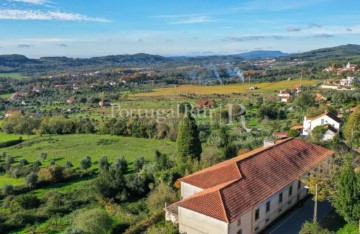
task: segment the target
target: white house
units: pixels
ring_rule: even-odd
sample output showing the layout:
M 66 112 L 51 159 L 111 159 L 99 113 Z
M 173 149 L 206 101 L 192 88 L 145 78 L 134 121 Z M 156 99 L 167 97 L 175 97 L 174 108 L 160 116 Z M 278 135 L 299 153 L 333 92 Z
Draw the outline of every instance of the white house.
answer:
M 339 118 L 334 114 L 330 112 L 325 112 L 325 113 L 319 116 L 311 118 L 304 117 L 303 127 L 303 131 L 302 135 L 306 136 L 311 134 L 312 130 L 317 127 L 319 126 L 323 126 L 328 129 L 325 133 L 324 136 L 323 140 L 328 140 L 333 139 L 333 138 L 338 132 L 340 128 L 341 122 Z
M 340 81 L 340 85 L 345 86 L 350 86 L 354 85 L 354 84 L 359 82 L 357 78 L 358 77 L 348 77 L 344 79 L 341 79 Z
M 272 145 L 260 148 L 226 161 L 200 171 L 180 179 L 181 185 L 181 200 L 165 208 L 166 214 L 165 219 L 178 224 L 180 233 L 195 234 L 247 234 L 258 233 L 264 229 L 287 210 L 295 205 L 306 196 L 307 191 L 299 179 L 307 176 L 309 172 L 324 164 L 325 168 L 334 152 L 295 138 L 288 138 Z
M 288 102 L 292 97 L 292 93 L 290 91 L 286 90 L 281 90 L 277 96 L 279 97 L 281 102 Z

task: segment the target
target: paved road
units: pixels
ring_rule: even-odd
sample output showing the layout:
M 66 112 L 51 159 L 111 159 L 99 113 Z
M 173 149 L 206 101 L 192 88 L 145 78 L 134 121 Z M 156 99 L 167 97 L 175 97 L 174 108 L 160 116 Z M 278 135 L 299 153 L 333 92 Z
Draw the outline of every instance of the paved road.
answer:
M 314 202 L 312 199 L 307 199 L 304 203 L 303 207 L 296 209 L 277 223 L 267 234 L 298 234 L 301 229 L 302 224 L 306 221 L 312 221 L 313 218 Z M 332 208 L 330 203 L 325 201 L 326 202 L 318 202 L 318 221 L 319 222 L 330 212 Z

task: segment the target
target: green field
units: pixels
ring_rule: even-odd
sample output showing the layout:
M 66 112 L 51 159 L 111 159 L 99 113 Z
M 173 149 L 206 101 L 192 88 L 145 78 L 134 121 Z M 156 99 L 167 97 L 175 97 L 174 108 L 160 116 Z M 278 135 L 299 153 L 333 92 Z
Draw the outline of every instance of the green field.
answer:
M 65 165 L 66 161 L 72 162 L 74 166 L 79 166 L 80 162 L 85 156 L 91 156 L 93 164 L 102 157 L 107 156 L 110 162 L 121 156 L 124 156 L 130 165 L 138 157 L 143 156 L 146 160 L 151 161 L 154 159 L 154 154 L 155 150 L 159 150 L 164 153 L 171 154 L 174 152 L 174 143 L 166 140 L 144 139 L 140 138 L 124 137 L 105 135 L 88 135 L 74 135 L 52 136 L 38 136 L 25 141 L 21 144 L 4 149 L 2 151 L 6 152 L 17 160 L 24 158 L 31 162 L 40 159 L 41 152 L 45 152 L 48 153 L 48 157 L 44 165 L 44 166 L 52 160 L 54 160 L 60 165 Z
M 4 94 L 0 95 L 0 98 L 5 99 L 10 98 L 12 95 L 12 93 L 8 94 Z
M 18 137 L 22 137 L 23 140 L 25 140 L 33 138 L 33 136 L 17 135 L 11 134 L 7 134 L 3 132 L 0 132 L 0 143 L 3 142 L 14 140 L 16 140 L 20 138 Z M 0 121 L 0 125 L 1 127 L 1 123 Z
M 9 78 L 7 77 L 17 80 L 22 80 L 30 78 L 26 76 L 19 73 L 0 73 L 0 79 L 3 78 Z

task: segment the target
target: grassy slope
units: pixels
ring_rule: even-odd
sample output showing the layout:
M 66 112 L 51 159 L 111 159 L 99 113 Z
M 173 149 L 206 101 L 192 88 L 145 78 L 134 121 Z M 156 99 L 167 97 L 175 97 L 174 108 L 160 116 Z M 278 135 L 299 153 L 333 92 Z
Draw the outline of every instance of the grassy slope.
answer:
M 10 147 L 3 150 L 9 154 L 15 156 L 17 160 L 25 157 L 30 162 L 37 160 L 41 152 L 44 152 L 48 153 L 47 161 L 54 160 L 60 165 L 64 165 L 66 161 L 71 161 L 75 166 L 79 166 L 80 160 L 86 156 L 91 156 L 94 163 L 103 156 L 107 156 L 111 162 L 118 157 L 123 156 L 127 159 L 129 163 L 133 162 L 136 157 L 143 156 L 147 160 L 153 160 L 155 150 L 159 150 L 165 153 L 171 154 L 174 149 L 174 143 L 164 140 L 145 139 L 128 137 L 123 137 L 104 135 L 90 135 L 73 135 L 36 137 L 16 146 Z M 102 140 L 106 144 L 100 144 Z
M 17 80 L 24 80 L 30 78 L 19 73 L 0 73 L 0 79 L 4 77 L 9 78 L 7 77 Z
M 155 89 L 154 92 L 146 93 L 138 93 L 131 96 L 145 97 L 166 96 L 176 96 L 182 94 L 186 94 L 193 93 L 199 95 L 225 94 L 240 93 L 248 94 L 255 93 L 270 93 L 282 89 L 293 88 L 297 84 L 301 84 L 304 86 L 314 85 L 320 81 L 314 80 L 293 80 L 289 81 L 285 81 L 269 83 L 249 84 L 223 85 L 225 86 L 205 86 L 185 85 L 176 87 L 168 88 L 163 88 Z M 251 91 L 248 89 L 254 85 L 260 89 Z
M 20 136 L 25 140 L 32 138 L 34 136 L 28 136 L 22 135 L 24 136 L 13 134 L 8 134 L 1 132 L 0 133 L 0 143 L 3 142 L 9 141 L 11 140 L 15 140 L 19 139 Z M 0 149 L 0 152 L 5 151 Z M 0 125 L 1 127 L 1 123 Z
M 60 165 L 64 166 L 66 161 L 69 161 L 73 163 L 75 167 L 79 167 L 80 161 L 86 156 L 91 156 L 93 164 L 93 168 L 97 166 L 96 163 L 102 156 L 107 156 L 111 162 L 120 156 L 124 156 L 128 162 L 131 169 L 132 167 L 132 163 L 137 157 L 142 156 L 147 160 L 150 161 L 154 160 L 154 154 L 155 150 L 159 150 L 170 155 L 173 154 L 175 148 L 174 143 L 166 140 L 145 139 L 128 137 L 123 137 L 104 135 L 66 135 L 62 136 L 53 136 L 33 137 L 18 145 L 12 147 L 0 149 L 0 152 L 5 152 L 14 157 L 16 161 L 25 158 L 31 163 L 36 160 L 40 159 L 40 153 L 44 152 L 48 153 L 48 157 L 42 166 L 48 166 L 51 160 L 55 160 Z M 6 175 L 0 176 L 0 188 L 6 184 L 20 185 L 25 183 L 24 178 L 16 179 L 11 178 Z M 97 144 L 101 141 L 105 142 L 105 144 Z

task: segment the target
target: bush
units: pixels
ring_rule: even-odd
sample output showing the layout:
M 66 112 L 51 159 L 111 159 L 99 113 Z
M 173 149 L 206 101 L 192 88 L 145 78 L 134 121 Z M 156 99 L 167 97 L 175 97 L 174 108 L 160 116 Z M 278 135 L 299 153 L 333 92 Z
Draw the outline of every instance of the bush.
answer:
M 47 168 L 41 168 L 38 173 L 39 179 L 39 181 L 58 182 L 62 180 L 63 178 L 63 168 L 57 165 L 53 165 Z
M 92 166 L 91 157 L 87 156 L 80 161 L 80 165 L 81 169 L 88 171 L 86 170 L 88 169 Z
M 171 187 L 164 183 L 161 183 L 151 192 L 147 200 L 149 209 L 152 211 L 161 210 L 159 209 L 163 208 L 165 203 L 171 204 L 177 200 L 177 196 L 176 193 Z
M 41 167 L 42 164 L 41 164 L 40 160 L 35 160 L 37 161 L 34 161 L 33 165 L 36 169 L 37 168 Z
M 29 164 L 27 160 L 25 159 L 21 159 L 19 162 L 20 165 L 25 166 Z
M 6 159 L 6 164 L 10 165 L 11 164 L 15 163 L 15 161 L 13 157 L 9 156 L 7 156 Z
M 26 185 L 30 187 L 31 188 L 35 187 L 38 181 L 38 175 L 36 173 L 32 172 L 30 174 L 26 176 L 25 181 L 26 181 Z
M 26 195 L 24 195 L 16 197 L 13 199 L 10 205 L 10 208 L 12 212 L 16 212 L 20 210 L 28 210 L 32 209 L 37 208 L 39 207 L 41 203 L 39 199 L 36 196 L 28 194 Z
M 72 168 L 73 166 L 73 164 L 69 161 L 68 160 L 65 164 L 65 168 Z
M 72 229 L 81 231 L 85 233 L 109 233 L 112 229 L 112 220 L 108 214 L 104 211 L 99 209 L 93 209 L 91 210 L 85 211 L 79 214 L 74 220 L 73 224 L 74 228 Z
M 301 134 L 297 131 L 298 130 L 293 129 L 289 130 L 288 135 L 290 137 L 297 137 Z
M 2 190 L 2 194 L 5 195 L 9 195 L 13 193 L 14 189 L 15 188 L 11 185 L 5 185 Z
M 139 172 L 143 167 L 145 165 L 145 161 L 144 157 L 140 157 L 136 158 L 136 159 L 133 164 L 133 167 L 135 172 Z

